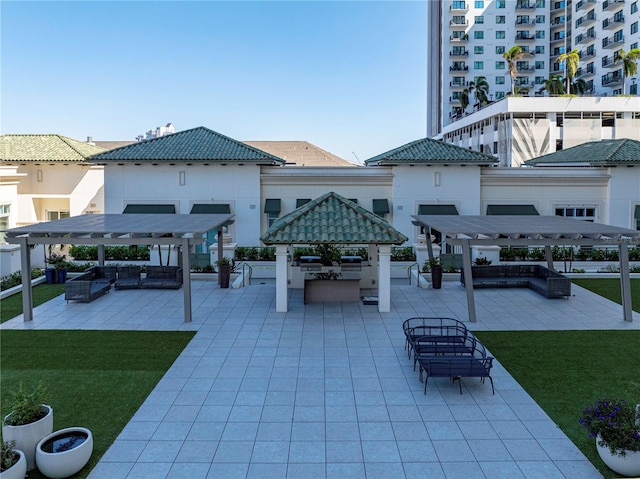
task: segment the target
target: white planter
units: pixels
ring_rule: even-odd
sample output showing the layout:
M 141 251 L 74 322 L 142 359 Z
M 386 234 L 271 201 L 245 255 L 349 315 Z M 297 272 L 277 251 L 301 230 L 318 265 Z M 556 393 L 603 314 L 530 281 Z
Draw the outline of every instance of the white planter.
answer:
M 53 409 L 49 406 L 42 404 L 42 410 L 48 413 L 45 417 L 33 423 L 19 426 L 10 426 L 3 423 L 2 430 L 3 437 L 5 441 L 16 441 L 15 448 L 24 452 L 27 464 L 27 469 L 30 470 L 35 467 L 35 453 L 38 442 L 44 437 L 53 431 Z M 5 423 L 11 413 L 4 417 Z
M 10 468 L 4 472 L 0 472 L 0 479 L 24 479 L 27 472 L 27 463 L 25 455 L 22 450 L 14 450 L 20 457 L 19 461 Z
M 36 448 L 36 461 L 39 471 L 47 477 L 54 479 L 67 478 L 77 473 L 86 465 L 90 458 L 93 450 L 93 437 L 90 430 L 80 427 L 70 427 L 52 433 L 41 439 Z
M 596 440 L 596 447 L 599 454 L 604 463 L 613 471 L 624 476 L 633 477 L 640 476 L 640 451 L 627 451 L 624 456 L 617 454 L 612 454 L 608 446 L 602 446 L 598 443 L 600 442 L 599 437 Z

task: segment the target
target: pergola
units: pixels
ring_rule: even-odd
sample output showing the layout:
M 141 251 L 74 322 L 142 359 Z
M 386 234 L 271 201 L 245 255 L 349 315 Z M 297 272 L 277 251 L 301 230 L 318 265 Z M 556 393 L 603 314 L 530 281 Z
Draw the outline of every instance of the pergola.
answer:
M 233 224 L 233 215 L 224 214 L 86 214 L 7 230 L 7 242 L 21 245 L 21 264 L 23 291 L 23 303 L 24 321 L 31 321 L 33 316 L 31 277 L 31 260 L 29 250 L 31 246 L 45 244 L 98 245 L 98 263 L 104 265 L 104 245 L 175 245 L 182 246 L 184 305 L 184 320 L 189 323 L 192 318 L 189 258 L 190 246 L 205 242 L 203 236 L 206 232 L 218 228 L 219 257 L 222 257 L 222 226 Z
M 552 246 L 577 246 L 586 245 L 591 246 L 618 245 L 624 321 L 632 321 L 632 311 L 629 266 L 628 244 L 636 245 L 640 244 L 640 231 L 555 216 L 514 215 L 496 216 L 487 215 L 469 216 L 447 215 L 414 215 L 414 224 L 440 232 L 447 243 L 462 246 L 464 274 L 466 278 L 471 278 L 471 245 L 523 246 L 544 246 L 547 266 L 553 269 Z M 465 282 L 470 322 L 476 322 L 476 315 L 472 281 Z M 433 255 L 430 234 L 426 234 L 428 253 L 431 259 Z

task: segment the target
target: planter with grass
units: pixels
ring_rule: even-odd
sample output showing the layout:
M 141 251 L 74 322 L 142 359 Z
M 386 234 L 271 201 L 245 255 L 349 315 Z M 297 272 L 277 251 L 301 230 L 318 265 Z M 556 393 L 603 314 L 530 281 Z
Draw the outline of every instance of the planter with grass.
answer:
M 229 286 L 231 271 L 231 263 L 228 257 L 224 257 L 216 261 L 216 263 L 218 270 L 220 288 L 228 288 Z
M 53 479 L 60 479 L 69 477 L 80 471 L 88 462 L 93 451 L 93 437 L 90 430 L 82 427 L 71 427 L 57 431 L 42 438 L 36 446 L 36 463 L 39 471 L 47 477 Z
M 24 479 L 27 471 L 27 462 L 24 454 L 21 450 L 15 449 L 15 441 L 9 441 L 7 442 L 3 442 L 0 446 L 0 479 Z
M 35 453 L 38 442 L 53 431 L 53 409 L 42 402 L 45 392 L 40 384 L 36 389 L 30 394 L 26 393 L 21 386 L 14 394 L 14 403 L 12 411 L 4 417 L 2 428 L 3 437 L 5 441 L 15 441 L 15 447 L 25 454 L 28 470 L 35 468 Z

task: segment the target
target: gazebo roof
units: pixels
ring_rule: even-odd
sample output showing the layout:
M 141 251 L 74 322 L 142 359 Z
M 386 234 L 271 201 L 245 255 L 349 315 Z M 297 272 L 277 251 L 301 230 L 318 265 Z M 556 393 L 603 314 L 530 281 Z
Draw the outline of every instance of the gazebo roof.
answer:
M 569 148 L 528 160 L 524 165 L 531 166 L 603 166 L 632 165 L 640 163 L 640 141 L 631 139 L 606 139 L 608 140 L 593 141 L 585 143 Z
M 349 200 L 333 192 L 329 192 L 314 200 L 300 207 L 276 221 L 261 237 L 261 241 L 267 244 L 315 244 L 320 243 L 343 244 L 402 244 L 409 239 L 399 232 L 383 219 Z
M 44 162 L 69 163 L 84 162 L 92 155 L 103 152 L 104 148 L 75 140 L 62 135 L 54 134 L 7 134 L 0 136 L 0 160 L 4 163 L 31 163 Z

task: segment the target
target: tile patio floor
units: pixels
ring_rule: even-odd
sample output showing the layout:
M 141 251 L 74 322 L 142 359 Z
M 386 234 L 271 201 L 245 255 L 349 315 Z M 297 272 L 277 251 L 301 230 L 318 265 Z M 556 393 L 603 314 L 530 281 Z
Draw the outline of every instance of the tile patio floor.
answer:
M 449 316 L 467 321 L 466 296 L 458 282 L 445 282 L 442 290 L 426 290 L 394 281 L 392 288 L 392 312 L 380 314 L 375 306 L 357 304 L 302 304 L 301 291 L 292 291 L 289 313 L 275 313 L 275 286 L 271 283 L 224 291 L 208 281 L 193 281 L 193 323 L 185 324 L 182 318 L 182 291 L 115 291 L 89 304 L 65 303 L 61 296 L 35 309 L 33 324 L 25 324 L 20 317 L 3 324 L 2 328 L 51 329 L 196 330 L 196 335 L 90 474 L 89 479 L 150 478 L 262 478 L 391 478 L 545 478 L 600 478 L 600 474 L 499 363 L 492 370 L 497 393 L 492 396 L 490 384 L 465 378 L 462 396 L 449 380 L 430 380 L 426 396 L 405 351 L 401 321 L 412 316 Z M 467 323 L 474 330 L 606 329 L 640 329 L 640 315 L 634 313 L 634 323 L 623 322 L 621 307 L 574 285 L 574 298 L 550 300 L 526 289 L 476 291 L 477 323 Z

